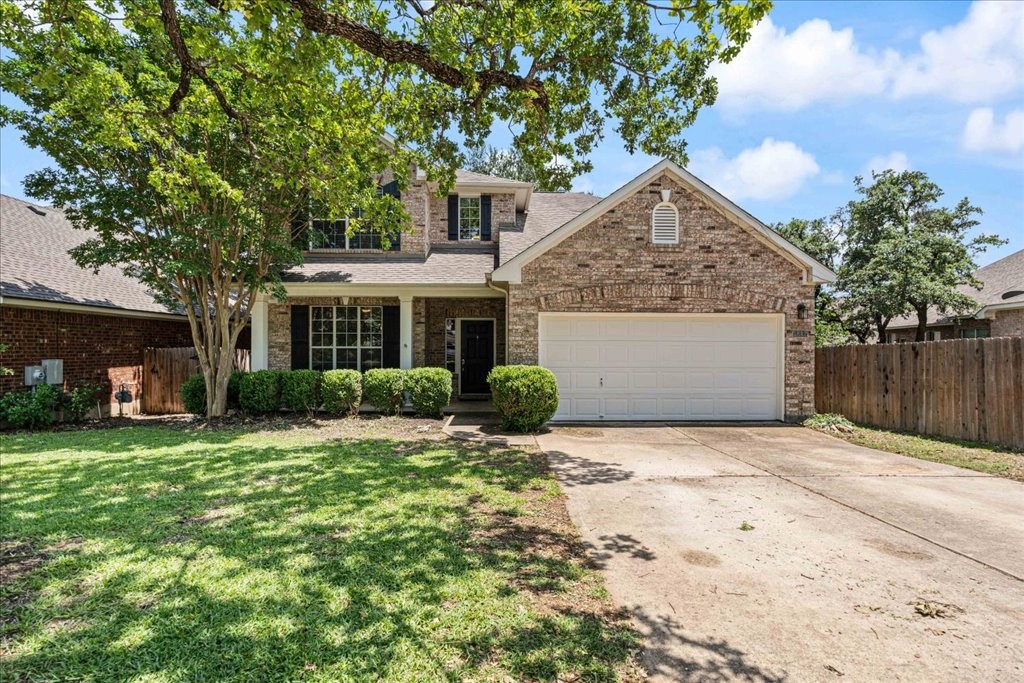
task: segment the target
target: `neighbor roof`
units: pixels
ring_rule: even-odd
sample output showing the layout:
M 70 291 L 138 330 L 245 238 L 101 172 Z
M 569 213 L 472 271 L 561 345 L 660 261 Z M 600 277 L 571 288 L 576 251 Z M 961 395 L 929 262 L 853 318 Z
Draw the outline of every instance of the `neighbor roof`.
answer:
M 97 272 L 79 267 L 67 252 L 96 235 L 93 231 L 74 229 L 61 210 L 35 204 L 5 195 L 0 195 L 0 297 L 153 313 L 169 313 L 168 309 L 156 301 L 146 286 L 113 267 L 103 267 Z
M 491 186 L 498 185 L 507 185 L 511 187 L 532 187 L 532 183 L 472 172 L 460 169 L 456 171 L 456 184 L 471 185 L 475 184 Z
M 669 173 L 701 193 L 750 232 L 788 259 L 806 270 L 813 283 L 833 282 L 836 277 L 832 271 L 698 178 L 670 160 L 664 159 L 611 194 L 593 205 L 503 263 L 493 274 L 494 281 L 517 283 L 521 281 L 521 267 L 561 242 L 653 181 L 663 173 Z
M 517 223 L 515 228 L 503 228 L 500 235 L 499 246 L 500 251 L 499 262 L 503 264 L 572 219 L 599 202 L 601 198 L 591 194 L 567 192 L 560 193 L 534 192 L 529 211 L 517 214 Z
M 433 247 L 429 256 L 369 255 L 307 255 L 305 262 L 286 271 L 283 275 L 284 282 L 316 282 L 368 284 L 486 284 L 487 274 L 494 269 L 494 250 Z
M 980 318 L 991 310 L 1009 309 L 1024 307 L 1024 249 L 974 271 L 974 277 L 982 282 L 982 287 L 977 289 L 968 285 L 958 287 L 959 291 L 975 299 L 979 305 L 978 309 L 968 315 Z M 888 327 L 894 329 L 916 327 L 918 323 L 916 315 L 907 315 L 893 320 Z M 928 314 L 928 324 L 950 324 L 957 316 L 947 316 L 932 307 Z

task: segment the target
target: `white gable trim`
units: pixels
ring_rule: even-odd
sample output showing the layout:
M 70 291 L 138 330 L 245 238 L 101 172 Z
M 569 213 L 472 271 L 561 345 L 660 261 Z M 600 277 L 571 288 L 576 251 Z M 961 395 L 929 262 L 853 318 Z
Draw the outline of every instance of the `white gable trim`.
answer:
M 836 277 L 832 271 L 817 261 L 692 174 L 670 160 L 664 159 L 607 197 L 515 256 L 493 272 L 492 280 L 517 284 L 522 283 L 522 267 L 571 236 L 576 232 L 650 183 L 663 173 L 669 173 L 701 193 L 757 238 L 802 269 L 808 282 L 819 283 L 833 282 Z

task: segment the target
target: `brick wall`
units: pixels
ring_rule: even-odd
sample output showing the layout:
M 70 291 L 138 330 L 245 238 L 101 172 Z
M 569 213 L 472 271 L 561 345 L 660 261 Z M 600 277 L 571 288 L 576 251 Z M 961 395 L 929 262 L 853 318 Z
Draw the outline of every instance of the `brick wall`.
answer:
M 1009 310 L 997 311 L 995 317 L 991 322 L 991 337 L 1018 336 L 1024 336 L 1024 308 L 1018 308 Z
M 508 357 L 509 363 L 536 363 L 538 359 L 538 311 L 676 312 L 685 313 L 785 313 L 785 417 L 792 420 L 814 412 L 814 286 L 803 282 L 800 269 L 733 222 L 707 200 L 664 175 L 523 268 L 523 284 L 510 286 Z M 650 217 L 663 189 L 672 189 L 672 201 L 680 211 L 680 242 L 676 245 L 653 245 L 650 241 Z M 797 305 L 806 305 L 806 320 L 797 319 Z
M 102 383 L 114 392 L 124 382 L 137 396 L 141 375 L 142 351 L 144 347 L 167 347 L 192 346 L 192 340 L 187 321 L 180 321 L 85 313 L 76 313 L 47 309 L 30 309 L 5 305 L 0 308 L 0 341 L 8 345 L 8 349 L 0 358 L 0 364 L 13 369 L 14 376 L 0 378 L 0 390 L 6 391 L 23 387 L 23 368 L 27 365 L 37 365 L 43 359 L 62 359 L 66 390 L 85 380 Z
M 425 180 L 413 180 L 410 185 L 402 194 L 401 201 L 409 215 L 412 223 L 410 232 L 404 232 L 401 236 L 401 253 L 422 255 L 427 253 L 428 243 L 427 236 L 429 218 L 428 213 L 429 197 L 430 193 Z
M 505 331 L 505 298 L 430 298 L 424 300 L 423 315 L 423 334 L 424 352 L 421 360 L 415 362 L 416 366 L 446 367 L 445 328 L 445 319 L 472 318 L 491 318 L 495 319 L 496 357 L 496 364 L 504 364 L 506 348 Z M 458 364 L 456 365 L 453 378 L 454 387 L 458 388 Z

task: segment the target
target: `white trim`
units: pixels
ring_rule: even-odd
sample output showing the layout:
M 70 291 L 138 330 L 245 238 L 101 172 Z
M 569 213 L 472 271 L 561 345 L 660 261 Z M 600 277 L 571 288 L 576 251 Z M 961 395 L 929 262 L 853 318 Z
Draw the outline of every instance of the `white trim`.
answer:
M 483 242 L 482 237 L 483 209 L 483 203 L 479 194 L 456 194 L 457 204 L 457 232 L 458 242 L 475 242 L 479 243 Z M 461 222 L 462 199 L 476 199 L 477 201 L 479 223 L 477 227 L 477 232 L 476 237 L 464 238 L 462 236 Z
M 496 318 L 490 317 L 467 317 L 465 318 L 455 318 L 456 330 L 455 329 L 456 336 L 455 361 L 458 374 L 458 388 L 457 396 L 463 396 L 462 385 L 463 376 L 462 367 L 462 351 L 461 347 L 462 329 L 462 321 L 492 321 L 492 368 L 497 365 L 497 322 Z M 478 394 L 471 394 L 474 396 Z
M 413 365 L 413 296 L 399 296 L 400 316 L 400 361 L 399 365 L 401 369 L 406 370 L 411 369 Z
M 178 321 L 188 323 L 186 315 L 181 314 L 141 311 L 119 308 L 110 308 L 85 304 L 70 303 L 45 301 L 6 296 L 0 298 L 0 305 L 22 308 L 63 311 L 86 314 L 92 314 L 139 318 L 157 319 Z
M 654 317 L 672 317 L 698 319 L 711 319 L 716 320 L 725 319 L 774 318 L 776 323 L 777 331 L 776 335 L 778 352 L 776 373 L 777 389 L 775 400 L 775 410 L 776 420 L 785 421 L 786 338 L 785 333 L 785 313 L 684 313 L 662 312 L 627 312 L 605 311 L 570 312 L 549 312 L 543 311 L 538 313 L 537 339 L 538 349 L 538 362 L 543 366 L 543 360 L 540 356 L 542 347 L 540 318 L 556 318 L 589 317 L 602 315 L 633 318 Z
M 523 266 L 555 246 L 656 179 L 661 173 L 669 173 L 702 193 L 718 207 L 723 210 L 756 237 L 802 269 L 805 273 L 805 280 L 810 283 L 834 282 L 836 276 L 833 272 L 695 176 L 668 159 L 659 162 L 610 195 L 512 258 L 492 273 L 492 280 L 521 284 Z
M 356 370 L 360 372 L 366 372 L 362 367 L 362 351 L 366 349 L 370 350 L 379 349 L 381 353 L 381 367 L 383 367 L 385 343 L 383 329 L 383 305 L 367 305 L 347 303 L 340 304 L 310 304 L 308 319 L 308 367 L 312 369 L 313 365 L 312 357 L 314 349 L 332 349 L 332 369 L 339 369 L 337 365 L 337 350 L 342 349 L 356 349 Z M 314 346 L 312 342 L 313 336 L 313 308 L 332 308 L 332 346 Z M 337 308 L 353 308 L 357 310 L 356 321 L 356 346 L 337 346 L 337 325 L 338 319 Z M 362 341 L 362 308 L 375 309 L 381 309 L 381 346 L 363 346 Z
M 250 367 L 252 371 L 268 369 L 269 365 L 269 327 L 268 304 L 266 300 L 261 299 L 254 302 L 251 317 L 251 348 Z
M 407 283 L 351 283 L 329 282 L 300 282 L 283 284 L 289 297 L 380 297 L 399 298 L 403 296 L 449 298 L 496 298 L 503 296 L 483 282 L 478 285 L 472 284 L 437 284 Z

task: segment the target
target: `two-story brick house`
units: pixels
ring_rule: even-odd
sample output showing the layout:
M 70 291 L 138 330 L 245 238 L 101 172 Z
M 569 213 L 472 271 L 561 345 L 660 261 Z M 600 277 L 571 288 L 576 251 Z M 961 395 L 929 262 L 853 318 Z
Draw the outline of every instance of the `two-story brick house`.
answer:
M 437 366 L 453 370 L 457 396 L 486 396 L 488 371 L 498 363 L 538 363 L 554 370 L 560 386 L 559 420 L 680 420 L 795 419 L 814 411 L 814 287 L 835 278 L 830 271 L 681 167 L 664 160 L 604 199 L 580 193 L 537 193 L 526 183 L 459 171 L 453 192 L 441 198 L 424 178 L 416 176 L 399 198 L 412 218 L 412 228 L 386 252 L 374 236 L 346 236 L 344 219 L 314 221 L 305 263 L 285 274 L 288 302 L 260 299 L 252 313 L 253 367 L 314 369 Z

